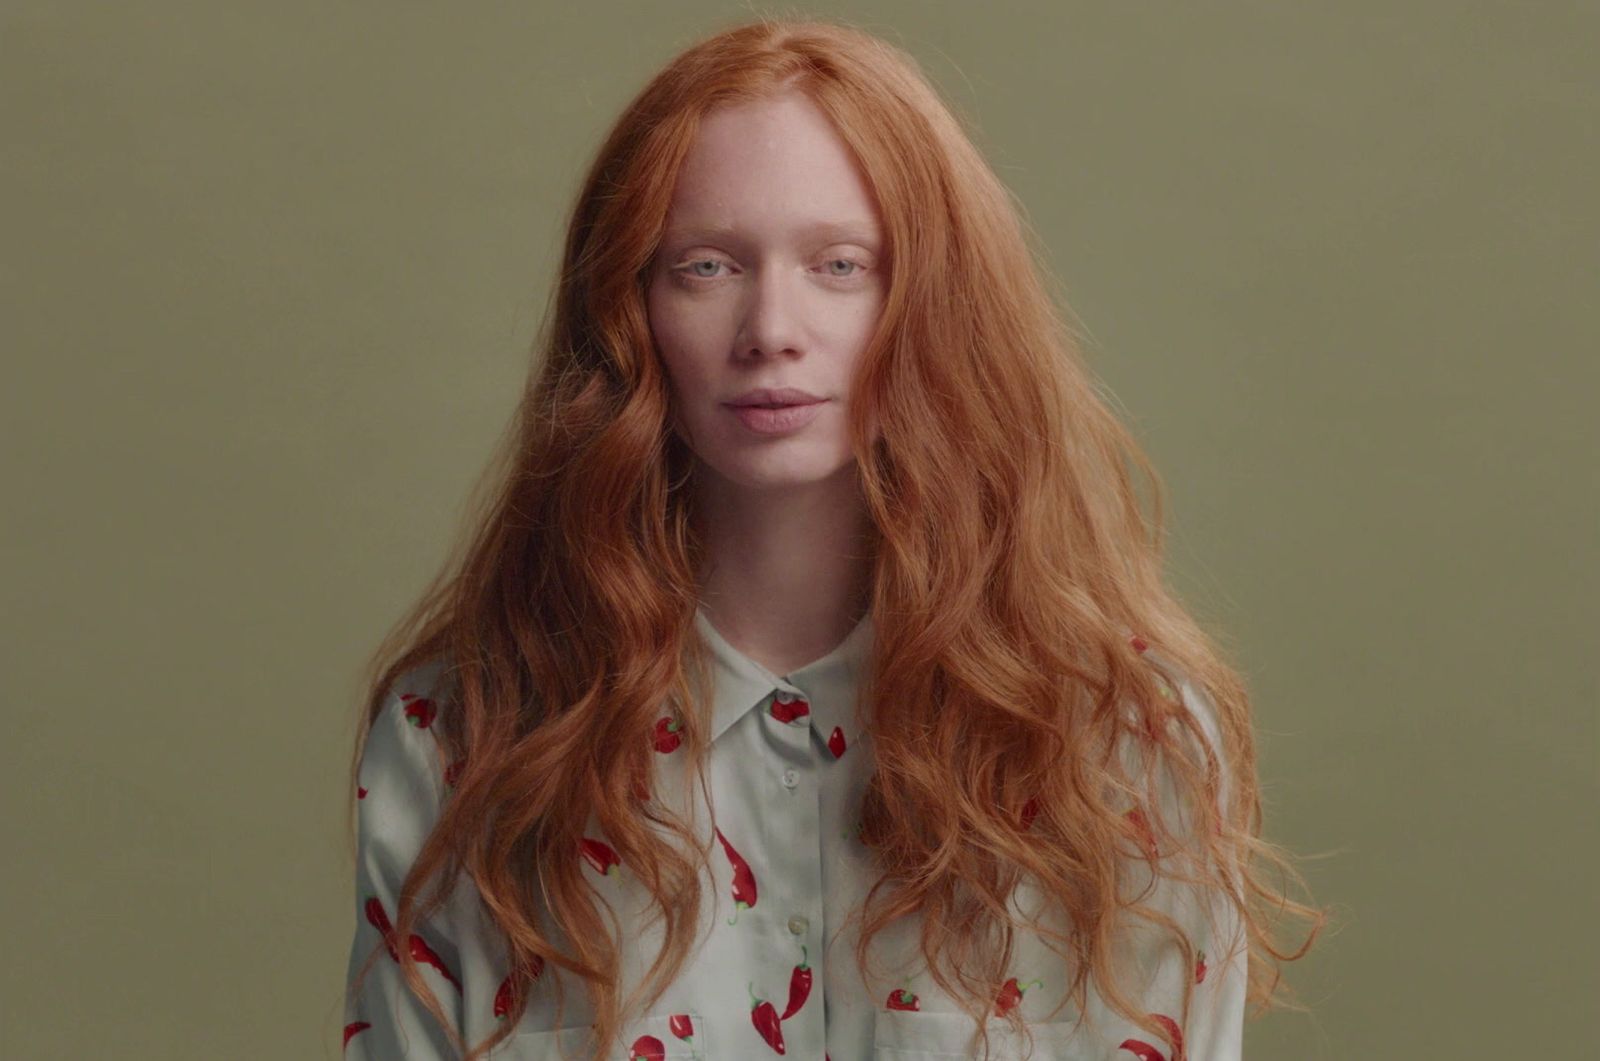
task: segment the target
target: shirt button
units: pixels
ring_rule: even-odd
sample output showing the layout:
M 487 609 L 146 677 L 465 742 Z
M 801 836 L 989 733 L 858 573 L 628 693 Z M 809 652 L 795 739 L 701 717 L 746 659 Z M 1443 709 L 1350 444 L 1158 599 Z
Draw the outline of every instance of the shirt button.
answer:
M 789 931 L 796 936 L 804 935 L 808 927 L 808 920 L 800 916 L 794 916 L 789 919 L 788 924 Z
M 782 777 L 782 781 L 785 787 L 792 788 L 796 787 L 798 780 L 797 772 L 793 768 L 788 768 L 783 771 Z

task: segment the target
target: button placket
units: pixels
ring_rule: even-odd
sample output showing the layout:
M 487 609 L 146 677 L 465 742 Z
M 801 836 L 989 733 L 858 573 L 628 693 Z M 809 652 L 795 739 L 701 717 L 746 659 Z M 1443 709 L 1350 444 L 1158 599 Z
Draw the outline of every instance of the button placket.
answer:
M 813 970 L 818 942 L 809 935 L 813 920 L 822 916 L 821 899 L 824 885 L 818 766 L 820 755 L 828 754 L 815 748 L 809 699 L 798 690 L 779 687 L 771 693 L 762 707 L 761 729 L 770 757 L 762 764 L 771 785 L 766 825 L 773 835 L 788 838 L 769 849 L 769 872 L 775 883 L 771 896 L 778 931 L 786 927 L 791 943 L 781 949 L 792 958 L 796 976 L 805 976 L 810 998 L 784 1021 L 783 1030 L 790 1057 L 819 1057 L 824 1053 L 825 1029 L 822 1000 L 823 988 L 820 968 Z
M 811 754 L 810 744 L 811 724 L 808 701 L 802 693 L 779 688 L 771 694 L 765 706 L 763 721 L 773 727 L 772 732 L 786 749 L 786 756 L 792 764 L 799 759 L 808 759 Z M 777 774 L 777 780 L 787 790 L 794 793 L 800 786 L 802 771 L 795 765 L 785 765 Z

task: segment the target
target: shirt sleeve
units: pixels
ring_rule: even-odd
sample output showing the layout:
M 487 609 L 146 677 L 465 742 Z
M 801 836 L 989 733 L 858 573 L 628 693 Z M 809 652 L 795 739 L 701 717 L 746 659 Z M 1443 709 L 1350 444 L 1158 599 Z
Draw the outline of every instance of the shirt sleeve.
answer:
M 354 931 L 347 970 L 343 1054 L 346 1061 L 456 1058 L 460 1055 L 435 1016 L 405 983 L 397 958 L 399 941 L 393 930 L 402 882 L 438 817 L 444 786 L 432 729 L 434 702 L 406 689 L 412 687 L 402 677 L 374 722 L 362 753 L 358 784 L 358 841 L 355 870 Z M 459 945 L 444 928 L 445 920 L 419 920 L 406 945 L 460 1036 L 463 1025 Z M 353 981 L 374 947 L 381 950 L 358 990 Z
M 1241 917 L 1229 896 L 1217 887 L 1192 884 L 1163 874 L 1154 878 L 1153 889 L 1141 902 L 1173 918 L 1197 953 L 1189 961 L 1169 929 L 1137 918 L 1131 931 L 1137 971 L 1144 978 L 1148 1012 L 1170 1032 L 1176 1030 L 1182 1048 L 1170 1051 L 1165 1043 L 1121 1017 L 1123 1034 L 1114 1035 L 1110 1043 L 1116 1058 L 1136 1058 L 1141 1061 L 1241 1061 L 1246 994 L 1248 950 Z M 1225 814 L 1231 794 L 1229 764 L 1223 756 L 1216 707 L 1203 688 L 1174 667 L 1164 667 L 1168 692 L 1195 716 L 1222 769 L 1220 808 Z M 1163 800 L 1162 815 L 1167 828 L 1178 831 L 1187 842 L 1200 821 L 1186 800 L 1179 801 L 1177 786 L 1165 770 L 1156 779 Z M 1153 883 L 1144 862 L 1138 862 L 1133 873 L 1135 894 Z M 1185 982 L 1192 984 L 1189 1015 L 1180 1025 Z M 1175 861 L 1163 850 L 1162 863 Z M 1235 867 L 1229 866 L 1227 876 L 1236 877 Z

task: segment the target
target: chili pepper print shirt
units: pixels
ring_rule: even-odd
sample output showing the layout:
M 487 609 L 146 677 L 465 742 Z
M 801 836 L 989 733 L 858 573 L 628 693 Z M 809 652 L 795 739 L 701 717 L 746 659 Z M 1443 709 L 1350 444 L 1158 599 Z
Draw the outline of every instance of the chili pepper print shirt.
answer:
M 932 980 L 920 956 L 916 926 L 905 919 L 875 939 L 875 983 L 867 985 L 854 960 L 857 921 L 845 922 L 877 875 L 859 836 L 857 808 L 873 763 L 870 738 L 853 715 L 853 694 L 872 641 L 870 612 L 828 655 L 779 677 L 732 647 L 701 610 L 694 627 L 710 648 L 716 682 L 707 777 L 715 818 L 699 805 L 694 822 L 717 847 L 692 961 L 649 1011 L 626 1027 L 610 1058 L 758 1061 L 783 1057 L 813 1061 L 948 1061 L 975 1056 L 975 1025 Z M 1183 1044 L 1181 1053 L 1109 1008 L 1091 986 L 1087 998 L 1094 1019 L 1085 1026 L 1070 1004 L 1051 1015 L 1070 979 L 1060 957 L 1024 930 L 1016 934 L 1011 971 L 988 1019 L 990 1058 L 1071 1061 L 1229 1061 L 1240 1058 L 1247 956 L 1236 913 L 1214 893 L 1186 889 L 1165 877 L 1152 881 L 1147 863 L 1131 858 L 1130 887 L 1181 925 L 1199 957 L 1188 963 L 1170 933 L 1129 928 L 1125 946 L 1145 1008 Z M 386 947 L 358 990 L 346 989 L 343 1055 L 351 1061 L 459 1058 L 433 1016 L 402 981 L 391 924 L 403 879 L 452 788 L 430 727 L 447 702 L 436 695 L 437 663 L 405 674 L 373 725 L 359 769 L 355 928 L 348 969 L 350 980 L 374 948 Z M 424 976 L 467 1045 L 484 1040 L 504 1021 L 511 986 L 506 953 L 470 878 L 463 874 L 449 900 L 417 925 L 408 945 Z M 588 1033 L 592 1013 L 579 981 L 553 963 L 539 965 L 532 978 L 527 1009 L 515 1033 L 490 1056 L 535 1061 L 595 1057 Z M 659 923 L 646 923 L 647 892 L 617 857 L 592 817 L 575 857 L 623 922 L 623 996 L 640 983 L 662 942 Z M 1193 711 L 1217 748 L 1215 710 L 1203 692 L 1135 637 L 1168 697 Z M 682 757 L 675 717 L 667 711 L 653 733 L 660 793 L 678 791 Z M 1017 1007 L 1033 1039 L 1031 1056 L 1003 1015 Z M 557 975 L 566 986 L 566 1010 L 558 1028 L 552 986 L 538 981 Z M 1177 1023 L 1185 979 L 1195 986 L 1187 1025 Z

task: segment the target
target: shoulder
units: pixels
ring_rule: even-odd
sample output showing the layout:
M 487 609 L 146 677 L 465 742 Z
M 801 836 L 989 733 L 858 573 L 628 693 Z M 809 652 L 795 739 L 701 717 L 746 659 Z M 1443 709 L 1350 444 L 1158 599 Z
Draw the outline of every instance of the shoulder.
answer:
M 1139 657 L 1151 670 L 1163 703 L 1153 717 L 1164 718 L 1167 737 L 1176 750 L 1196 771 L 1209 772 L 1208 760 L 1214 761 L 1218 773 L 1214 780 L 1218 790 L 1215 794 L 1217 811 L 1224 812 L 1231 800 L 1233 762 L 1229 762 L 1221 712 L 1213 695 L 1203 682 L 1171 654 L 1152 646 L 1142 646 Z M 1153 768 L 1168 799 L 1180 799 L 1173 787 L 1171 750 L 1163 751 L 1151 757 L 1150 732 L 1138 724 L 1127 730 L 1124 762 L 1135 777 Z
M 442 753 L 434 731 L 443 702 L 445 669 L 442 662 L 432 661 L 403 672 L 392 684 L 371 724 L 362 749 L 358 793 L 362 821 L 378 824 L 393 821 L 396 815 L 432 817 L 444 792 Z
M 1216 703 L 1209 691 L 1181 663 L 1161 649 L 1147 646 L 1141 653 L 1141 658 L 1153 668 L 1162 695 L 1168 700 L 1170 708 L 1191 718 L 1213 751 L 1220 756 L 1223 746 L 1220 714 Z

